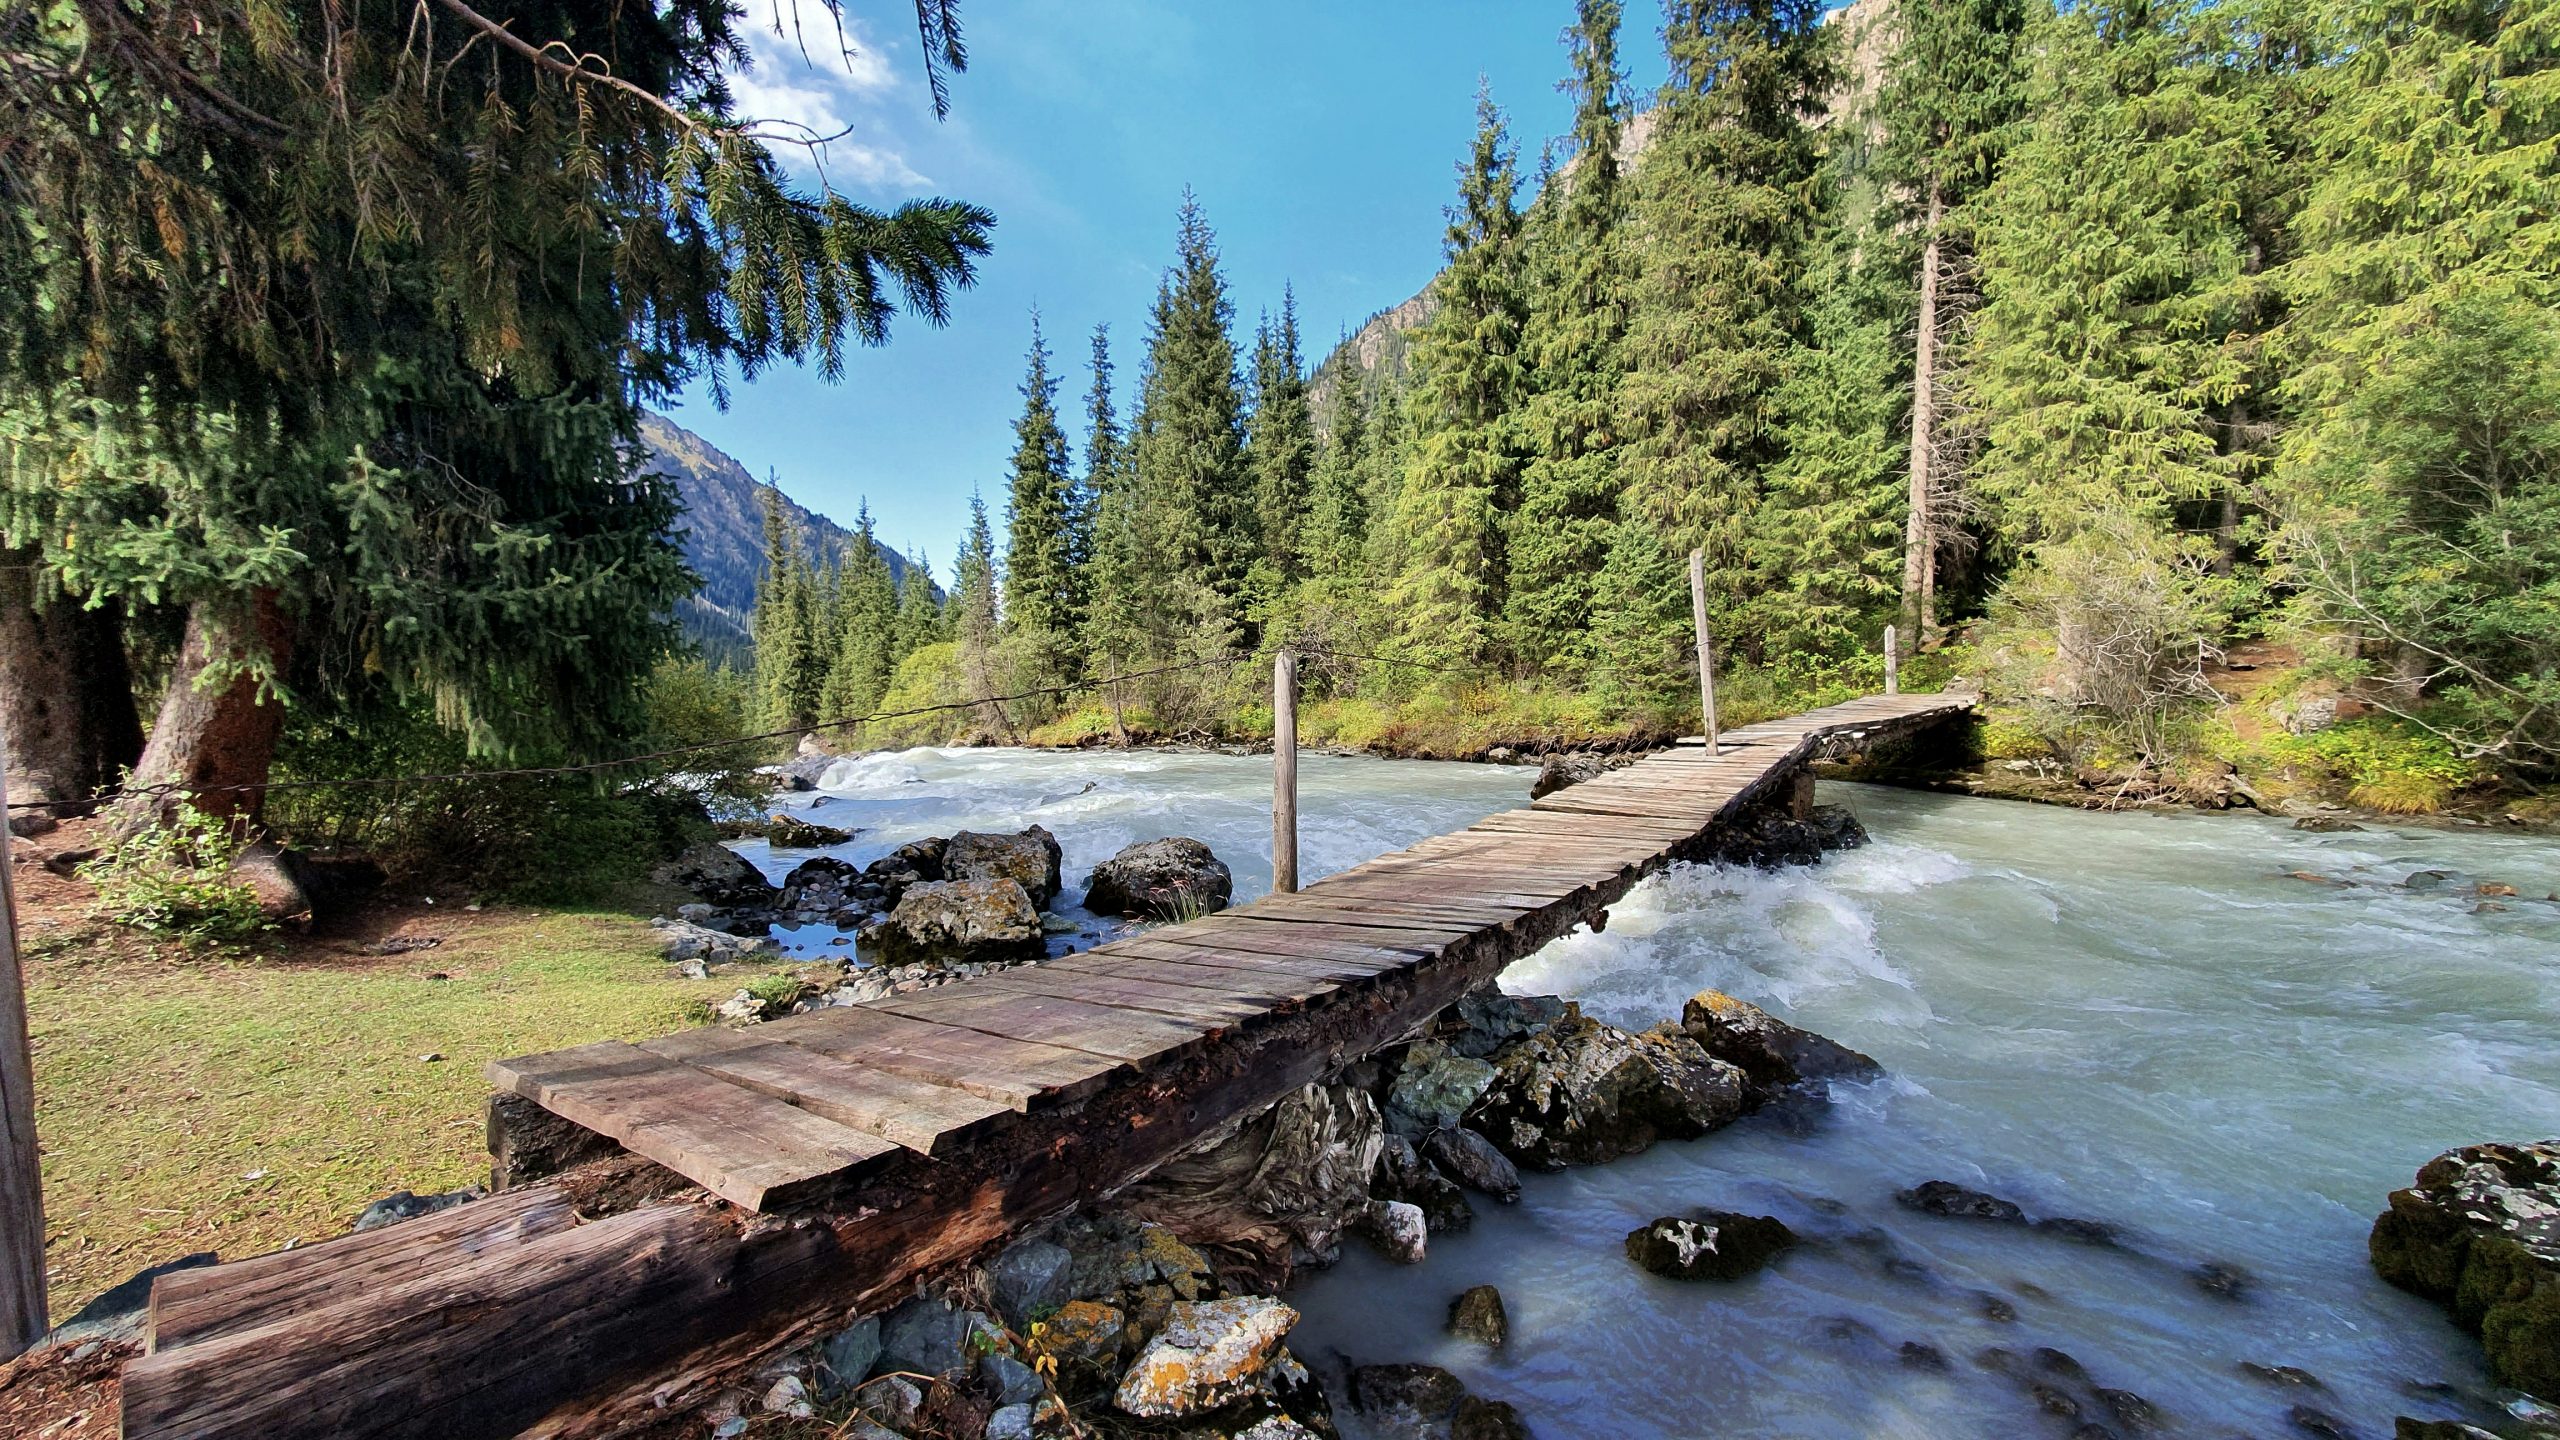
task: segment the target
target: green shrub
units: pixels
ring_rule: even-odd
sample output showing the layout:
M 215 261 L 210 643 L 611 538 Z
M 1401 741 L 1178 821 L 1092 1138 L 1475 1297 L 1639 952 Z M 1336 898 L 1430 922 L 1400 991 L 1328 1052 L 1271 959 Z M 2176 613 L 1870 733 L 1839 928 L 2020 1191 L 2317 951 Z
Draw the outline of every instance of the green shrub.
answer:
M 98 888 L 102 910 L 117 923 L 205 944 L 238 942 L 272 927 L 253 890 L 230 873 L 244 844 L 228 823 L 182 802 L 160 825 L 134 833 L 82 868 L 80 874 Z

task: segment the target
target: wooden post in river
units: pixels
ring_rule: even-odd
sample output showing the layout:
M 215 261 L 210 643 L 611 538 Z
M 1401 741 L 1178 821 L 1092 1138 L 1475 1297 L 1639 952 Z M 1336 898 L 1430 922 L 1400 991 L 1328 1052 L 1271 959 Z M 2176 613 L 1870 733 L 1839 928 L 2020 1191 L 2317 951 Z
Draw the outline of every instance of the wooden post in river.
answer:
M 1702 550 L 1692 550 L 1689 560 L 1697 659 L 1702 701 L 1703 731 L 1707 749 L 1712 756 L 1721 754 L 1714 687 L 1711 646 L 1707 612 Z
M 1296 659 L 1293 652 L 1284 648 L 1276 653 L 1274 663 L 1274 721 L 1273 892 L 1280 894 L 1294 893 L 1298 888 L 1297 803 L 1298 776 Z
M 1884 693 L 1889 696 L 1898 694 L 1898 671 L 1897 630 L 1895 625 L 1888 623 L 1883 630 Z
M 19 964 L 9 834 L 0 826 L 0 1360 L 21 1353 L 48 1331 L 46 1269 L 39 1152 L 34 1125 L 33 1080 L 23 978 Z M 0 820 L 7 814 L 5 780 L 0 780 Z M 6 737 L 0 737 L 0 773 L 6 770 Z

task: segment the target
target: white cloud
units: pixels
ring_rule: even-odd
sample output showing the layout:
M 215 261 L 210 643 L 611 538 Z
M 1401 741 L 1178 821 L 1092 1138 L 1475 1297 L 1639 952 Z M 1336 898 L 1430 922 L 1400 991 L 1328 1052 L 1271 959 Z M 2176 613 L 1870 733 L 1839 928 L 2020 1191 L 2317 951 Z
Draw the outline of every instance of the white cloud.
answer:
M 821 172 L 831 184 L 907 190 L 930 185 L 884 136 L 888 127 L 877 102 L 895 96 L 901 85 L 885 46 L 871 44 L 849 17 L 841 36 L 821 6 L 806 6 L 796 32 L 789 0 L 776 27 L 773 16 L 747 27 L 753 68 L 730 77 L 738 116 L 761 124 L 769 136 L 839 137 L 813 153 L 810 147 L 770 138 L 767 146 L 789 166 Z

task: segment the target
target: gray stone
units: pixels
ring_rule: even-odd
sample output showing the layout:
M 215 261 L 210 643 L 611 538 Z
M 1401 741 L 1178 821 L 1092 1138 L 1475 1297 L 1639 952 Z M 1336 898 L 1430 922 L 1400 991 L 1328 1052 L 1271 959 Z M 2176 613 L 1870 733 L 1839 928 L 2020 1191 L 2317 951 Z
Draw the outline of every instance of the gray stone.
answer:
M 1757 1007 L 1711 989 L 1693 996 L 1684 1007 L 1680 1029 L 1711 1055 L 1740 1069 L 1755 1085 L 1769 1089 L 1832 1079 L 1870 1080 L 1884 1073 L 1872 1058 L 1807 1030 L 1784 1023 Z
M 1347 1378 L 1350 1402 L 1372 1435 L 1399 1440 L 1449 1440 L 1458 1407 L 1467 1396 L 1462 1383 L 1450 1372 L 1438 1366 L 1415 1364 L 1387 1364 L 1356 1367 Z
M 246 886 L 254 895 L 261 914 L 269 920 L 283 922 L 308 922 L 314 909 L 308 865 L 301 853 L 269 842 L 258 842 L 243 849 L 232 863 L 227 877 L 232 883 Z
M 2440 1156 L 2421 1169 L 2411 1187 L 2390 1193 L 2388 1210 L 2375 1221 L 2369 1240 L 2370 1261 L 2383 1280 L 2443 1305 L 2457 1325 L 2483 1338 L 2491 1374 L 2499 1383 L 2541 1396 L 2560 1396 L 2560 1139 L 2530 1144 L 2487 1144 L 2465 1147 Z
M 1539 775 L 1533 780 L 1530 795 L 1534 800 L 1633 762 L 1632 757 L 1610 756 L 1587 752 L 1552 754 L 1542 760 Z
M 1186 918 L 1225 909 L 1232 898 L 1232 873 L 1203 842 L 1186 837 L 1170 837 L 1129 844 L 1095 869 L 1088 879 L 1084 907 L 1096 913 L 1154 919 Z
M 395 1192 L 369 1205 L 356 1219 L 352 1230 L 363 1232 L 400 1221 L 438 1212 L 479 1198 L 487 1192 L 475 1186 L 451 1192 L 420 1196 L 405 1190 Z
M 1487 1138 L 1461 1126 L 1434 1131 L 1424 1141 L 1420 1149 L 1425 1157 L 1460 1184 L 1505 1204 L 1516 1202 L 1521 1191 L 1518 1170 Z
M 1389 1130 L 1414 1139 L 1456 1124 L 1495 1079 L 1495 1066 L 1486 1060 L 1463 1056 L 1437 1041 L 1423 1041 L 1409 1047 L 1387 1095 L 1384 1110 Z
M 1689 1217 L 1664 1217 L 1630 1232 L 1624 1245 L 1630 1259 L 1652 1273 L 1679 1280 L 1735 1280 L 1760 1270 L 1780 1252 L 1796 1243 L 1794 1232 L 1777 1219 L 1706 1210 Z
M 1520 1165 L 1541 1170 L 1600 1163 L 1640 1151 L 1663 1138 L 1693 1138 L 1732 1122 L 1746 1109 L 1747 1080 L 1738 1069 L 1707 1054 L 1699 1044 L 1669 1026 L 1634 1035 L 1572 1011 L 1538 1034 L 1503 1051 L 1492 1083 L 1466 1116 L 1466 1122 Z
M 662 957 L 672 963 L 700 962 L 705 965 L 731 963 L 781 954 L 780 944 L 768 936 L 743 936 L 678 919 L 657 918 L 650 923 L 659 938 Z
M 951 880 L 1012 880 L 1021 886 L 1036 908 L 1045 908 L 1061 891 L 1061 849 L 1053 834 L 1036 824 L 1014 835 L 963 831 L 949 838 L 940 857 L 944 875 Z
M 1451 1011 L 1463 1028 L 1449 1043 L 1460 1054 L 1478 1058 L 1488 1057 L 1502 1047 L 1537 1033 L 1566 1015 L 1566 1001 L 1552 996 L 1511 996 L 1491 987 L 1464 996 Z
M 1905 1208 L 1928 1214 L 2015 1224 L 2024 1224 L 2023 1210 L 2013 1202 L 1943 1180 L 1932 1180 L 1896 1193 L 1895 1200 Z
M 1009 1247 L 988 1269 L 989 1288 L 999 1316 L 1017 1332 L 1026 1331 L 1031 1323 L 1073 1297 L 1073 1255 L 1065 1248 L 1045 1240 L 1031 1238 Z
M 19 838 L 34 838 L 60 829 L 60 821 L 50 810 L 36 809 L 12 813 L 7 821 L 9 833 Z
M 878 1369 L 940 1376 L 966 1369 L 969 1361 L 969 1337 L 976 1332 L 998 1333 L 987 1317 L 929 1297 L 913 1300 L 889 1313 L 882 1325 Z
M 916 1383 L 901 1376 L 896 1376 L 867 1387 L 864 1392 L 864 1404 L 877 1418 L 894 1432 L 904 1432 L 914 1427 L 925 1404 L 925 1392 Z
M 654 868 L 650 874 L 657 883 L 678 886 L 715 905 L 731 908 L 769 908 L 780 893 L 750 861 L 717 843 L 706 841 L 690 845 L 673 859 Z
M 821 1387 L 829 1393 L 841 1393 L 861 1384 L 871 1373 L 882 1352 L 882 1324 L 879 1316 L 865 1316 L 821 1343 L 819 1349 Z
M 979 1364 L 979 1375 L 986 1389 L 1000 1406 L 1033 1405 L 1046 1394 L 1046 1385 L 1039 1373 L 1032 1367 L 1002 1353 L 991 1353 L 982 1357 Z
M 1031 1404 L 1017 1404 L 1002 1406 L 989 1417 L 984 1432 L 984 1440 L 1030 1440 L 1034 1433 L 1034 1409 Z
M 1373 1200 L 1355 1218 L 1356 1228 L 1387 1258 L 1402 1264 L 1418 1264 L 1426 1258 L 1429 1228 L 1424 1212 L 1417 1206 L 1403 1201 Z
M 818 849 L 849 843 L 854 837 L 855 831 L 805 821 L 786 812 L 772 815 L 766 824 L 765 831 L 769 846 L 775 849 Z
M 1039 959 L 1046 947 L 1036 907 L 1022 885 L 1009 878 L 921 882 L 907 887 L 892 914 L 863 930 L 863 938 L 875 947 L 885 964 L 995 963 Z
M 1167 1321 L 1123 1377 L 1113 1401 L 1122 1412 L 1143 1418 L 1184 1417 L 1216 1409 L 1266 1388 L 1265 1371 L 1287 1355 L 1281 1344 L 1299 1317 L 1295 1309 L 1271 1297 L 1249 1296 L 1216 1301 L 1184 1302 L 1172 1305 Z
M 1472 1225 L 1473 1213 L 1460 1187 L 1435 1166 L 1422 1159 L 1416 1146 L 1407 1138 L 1391 1134 L 1386 1137 L 1372 1184 L 1372 1193 L 1381 1199 L 1409 1202 L 1422 1210 L 1431 1234 L 1464 1231 Z

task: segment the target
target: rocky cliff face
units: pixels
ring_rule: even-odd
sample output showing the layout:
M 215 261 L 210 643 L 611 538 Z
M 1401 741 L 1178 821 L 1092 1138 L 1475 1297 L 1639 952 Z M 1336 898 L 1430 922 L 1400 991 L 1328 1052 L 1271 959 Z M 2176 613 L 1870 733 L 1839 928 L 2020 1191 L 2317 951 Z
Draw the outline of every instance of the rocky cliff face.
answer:
M 687 562 L 702 579 L 701 591 L 678 605 L 678 618 L 687 634 L 713 661 L 744 663 L 748 647 L 748 620 L 763 559 L 762 486 L 740 462 L 662 415 L 645 414 L 640 434 L 651 455 L 643 469 L 673 480 L 685 512 L 679 523 Z M 808 537 L 813 555 L 839 554 L 851 536 L 845 528 L 785 497 L 782 506 Z M 909 562 L 893 550 L 887 555 L 892 572 L 902 583 Z

